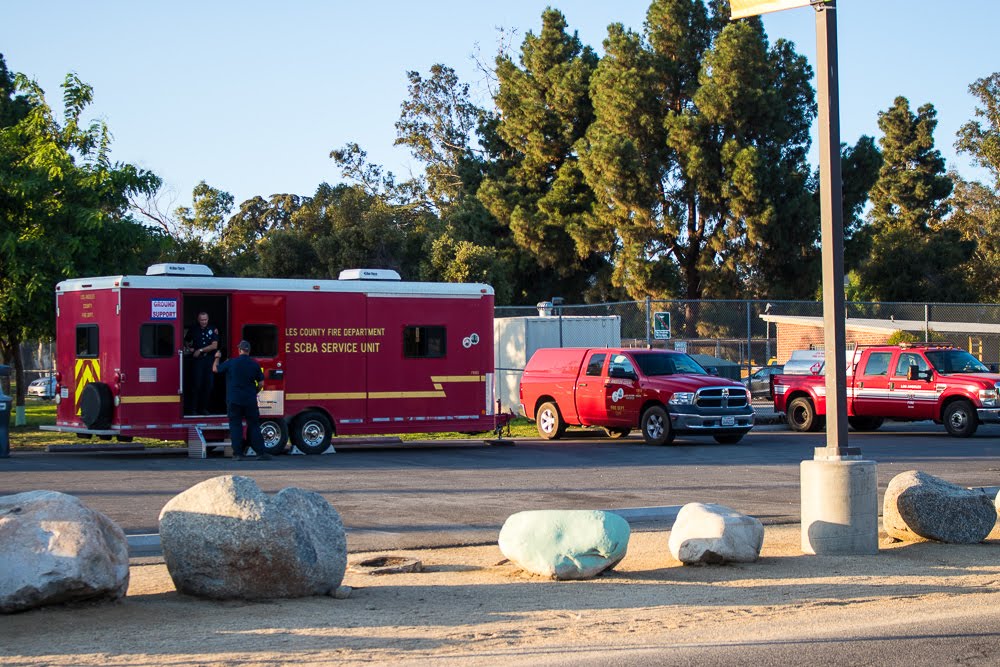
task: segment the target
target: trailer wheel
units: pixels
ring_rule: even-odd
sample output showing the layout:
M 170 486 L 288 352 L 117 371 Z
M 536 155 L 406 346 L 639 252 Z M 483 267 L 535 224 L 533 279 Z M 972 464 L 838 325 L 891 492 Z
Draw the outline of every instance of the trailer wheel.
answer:
M 609 438 L 614 439 L 622 439 L 628 436 L 631 431 L 631 428 L 625 427 L 606 427 L 604 430 Z
M 654 405 L 647 409 L 643 414 L 641 420 L 641 428 L 644 440 L 647 445 L 652 445 L 657 446 L 670 444 L 674 439 L 675 435 L 670 423 L 669 416 L 664 408 L 658 405 Z
M 786 417 L 787 422 L 792 430 L 800 432 L 806 432 L 819 430 L 821 422 L 818 418 L 814 407 L 811 401 L 807 398 L 800 396 L 792 401 L 789 405 Z
M 82 421 L 88 428 L 97 430 L 109 428 L 112 420 L 113 404 L 113 395 L 110 388 L 107 384 L 98 382 L 90 382 L 82 390 L 80 400 L 80 412 Z
M 292 443 L 301 451 L 306 454 L 321 454 L 329 448 L 332 435 L 332 425 L 326 415 L 318 411 L 307 411 L 298 416 L 294 422 L 291 435 Z
M 260 421 L 260 429 L 263 441 L 265 452 L 272 455 L 282 454 L 285 450 L 288 439 L 288 428 L 284 420 L 279 417 L 273 417 L 271 418 L 265 418 Z
M 872 417 L 854 416 L 852 417 L 848 417 L 848 423 L 855 431 L 875 431 L 883 424 L 884 419 L 880 417 Z
M 975 433 L 978 427 L 978 420 L 975 408 L 968 401 L 962 400 L 951 402 L 946 408 L 944 414 L 944 423 L 947 431 L 951 436 L 958 437 L 970 437 Z
M 549 440 L 560 438 L 565 433 L 567 426 L 562 417 L 555 402 L 546 402 L 541 405 L 536 414 L 536 425 L 539 435 L 543 438 Z

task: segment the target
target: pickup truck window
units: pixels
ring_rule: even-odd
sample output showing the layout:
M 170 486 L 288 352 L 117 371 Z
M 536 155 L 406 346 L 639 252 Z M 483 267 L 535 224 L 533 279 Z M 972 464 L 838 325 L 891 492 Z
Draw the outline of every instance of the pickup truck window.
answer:
M 869 376 L 877 376 L 888 375 L 889 367 L 893 352 L 872 352 L 865 366 L 864 375 Z
M 927 362 L 921 355 L 914 353 L 901 353 L 895 370 L 895 375 L 899 377 L 906 377 L 910 366 L 917 366 L 920 372 L 924 372 L 929 370 Z
M 627 373 L 635 373 L 634 367 L 629 358 L 624 355 L 614 355 L 609 364 L 609 377 L 612 376 L 612 369 L 619 369 Z M 617 376 L 621 377 L 622 375 Z
M 636 362 L 646 376 L 660 376 L 676 374 L 686 374 L 707 375 L 706 371 L 693 359 L 685 354 L 635 354 Z
M 990 370 L 981 362 L 969 353 L 963 350 L 955 349 L 935 350 L 927 352 L 927 358 L 937 371 L 944 374 L 965 372 L 980 373 L 986 373 Z
M 591 356 L 586 369 L 586 376 L 600 376 L 603 369 L 604 362 L 606 358 L 606 354 L 601 353 L 599 354 L 594 354 Z

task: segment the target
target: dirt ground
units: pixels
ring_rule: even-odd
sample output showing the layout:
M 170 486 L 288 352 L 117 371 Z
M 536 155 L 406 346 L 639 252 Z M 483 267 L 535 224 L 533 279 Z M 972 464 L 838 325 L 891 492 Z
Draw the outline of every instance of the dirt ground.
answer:
M 885 544 L 875 556 L 816 557 L 801 554 L 799 526 L 767 526 L 762 558 L 754 564 L 694 567 L 674 562 L 666 548 L 668 532 L 633 532 L 626 557 L 614 571 L 588 581 L 557 582 L 531 576 L 505 561 L 496 545 L 390 553 L 422 560 L 424 572 L 375 576 L 348 572 L 343 583 L 354 588 L 346 600 L 329 597 L 249 603 L 208 601 L 177 594 L 163 564 L 133 565 L 128 596 L 121 603 L 59 607 L 0 617 L 0 662 L 4 665 L 248 665 L 497 664 L 514 665 L 561 663 L 622 648 L 660 650 L 693 643 L 792 638 L 817 630 L 839 634 L 866 622 L 885 629 L 921 614 L 938 615 L 975 605 L 1000 606 L 1000 530 L 981 545 Z M 372 554 L 350 554 L 351 563 Z

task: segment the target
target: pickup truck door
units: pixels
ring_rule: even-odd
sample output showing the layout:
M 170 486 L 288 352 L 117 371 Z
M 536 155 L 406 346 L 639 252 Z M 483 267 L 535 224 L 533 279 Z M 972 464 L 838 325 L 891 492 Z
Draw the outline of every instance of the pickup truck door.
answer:
M 577 381 L 576 390 L 576 405 L 577 415 L 582 425 L 605 424 L 607 417 L 605 395 L 605 384 L 607 379 L 606 364 L 607 354 L 603 352 L 591 352 L 585 362 L 583 372 Z
M 889 372 L 894 353 L 890 351 L 872 351 L 862 360 L 854 377 L 854 386 L 852 408 L 852 414 L 859 416 L 870 416 L 887 417 L 894 416 L 893 404 L 889 394 Z
M 901 352 L 898 356 L 889 381 L 889 392 L 893 405 L 893 414 L 887 416 L 917 420 L 933 419 L 936 413 L 938 395 L 932 373 L 929 380 L 927 375 L 923 375 L 917 380 L 907 380 L 910 365 L 916 366 L 921 374 L 930 370 L 930 366 L 921 354 L 914 352 Z

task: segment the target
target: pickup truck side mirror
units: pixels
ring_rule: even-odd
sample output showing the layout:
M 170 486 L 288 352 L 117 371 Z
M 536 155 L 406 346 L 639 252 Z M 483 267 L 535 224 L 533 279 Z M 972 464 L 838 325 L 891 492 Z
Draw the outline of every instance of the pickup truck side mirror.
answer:
M 998 371 L 998 364 L 994 363 L 992 363 L 988 365 L 989 370 L 993 373 L 997 373 Z
M 709 375 L 715 376 L 719 376 L 718 368 L 713 366 L 711 367 L 707 367 L 706 370 L 707 371 Z
M 920 380 L 930 381 L 932 378 L 932 371 L 929 369 L 925 371 L 920 371 L 917 365 L 910 365 L 907 374 L 907 379 L 911 381 Z
M 635 372 L 623 368 L 618 366 L 613 366 L 609 368 L 609 377 L 614 378 L 636 380 L 637 376 Z

